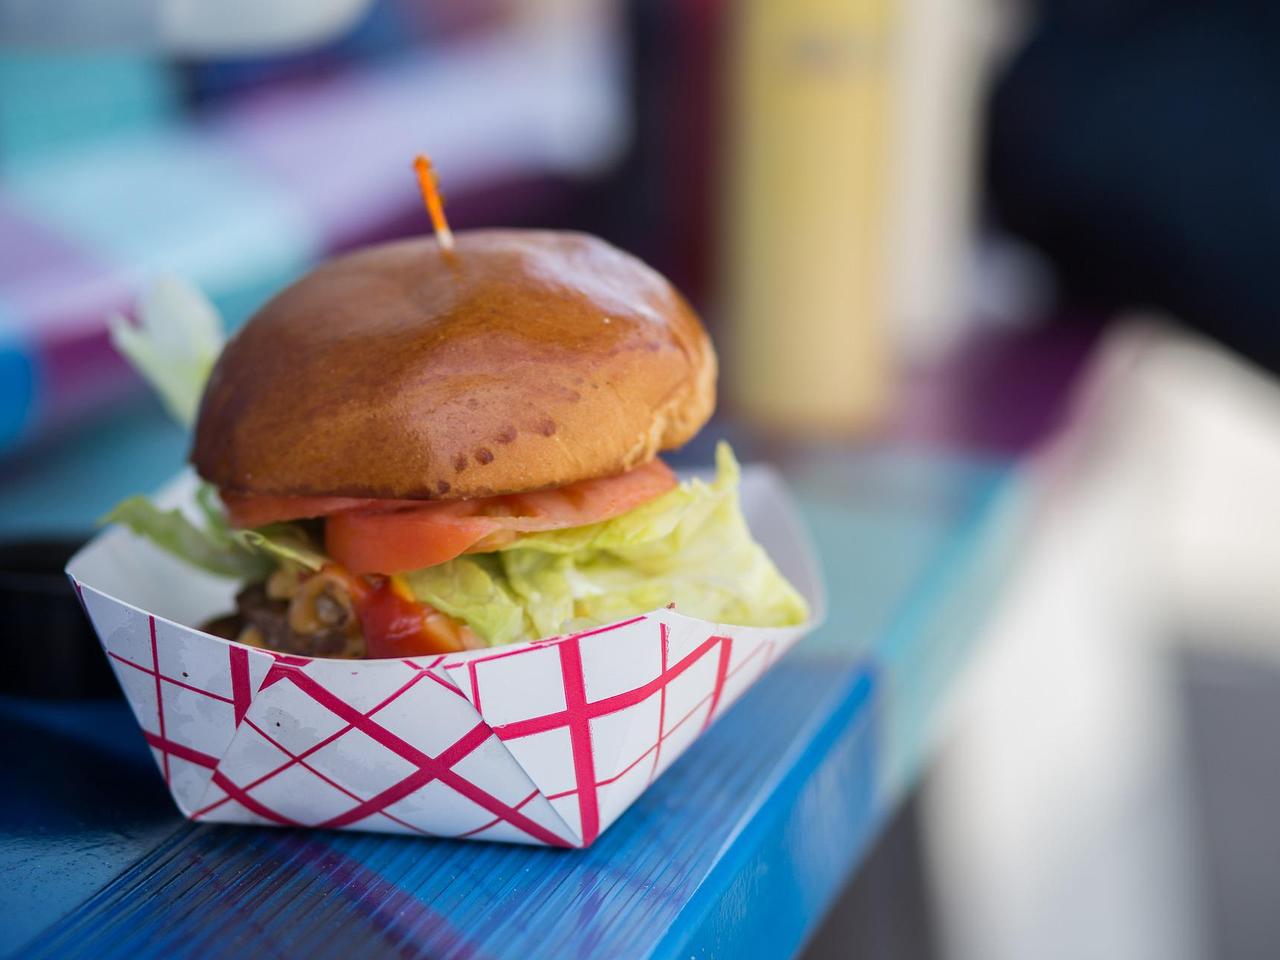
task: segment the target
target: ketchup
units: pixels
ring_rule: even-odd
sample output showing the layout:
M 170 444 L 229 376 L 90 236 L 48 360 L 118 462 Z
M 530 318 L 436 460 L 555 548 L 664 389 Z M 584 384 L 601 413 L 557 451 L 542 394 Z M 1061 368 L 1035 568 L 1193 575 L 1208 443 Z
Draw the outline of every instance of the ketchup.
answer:
M 428 605 L 415 600 L 402 580 L 397 577 L 370 577 L 368 588 L 353 596 L 365 639 L 368 658 L 392 658 L 456 652 L 475 644 L 475 639 L 470 630 Z

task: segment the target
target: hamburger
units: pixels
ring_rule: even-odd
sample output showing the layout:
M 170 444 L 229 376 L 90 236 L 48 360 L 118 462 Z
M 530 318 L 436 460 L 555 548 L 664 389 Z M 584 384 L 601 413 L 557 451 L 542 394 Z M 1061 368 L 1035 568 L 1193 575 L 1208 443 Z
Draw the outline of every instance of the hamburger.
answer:
M 715 622 L 779 627 L 806 620 L 805 603 L 751 537 L 737 498 L 738 467 L 727 445 L 719 445 L 715 479 L 680 482 L 659 456 L 693 437 L 713 413 L 717 358 L 705 330 L 685 299 L 656 271 L 598 238 L 569 232 L 486 230 L 394 242 L 362 249 L 323 264 L 275 296 L 222 347 L 215 313 L 195 292 L 169 281 L 144 301 L 140 327 L 117 320 L 114 339 L 178 415 L 193 421 L 191 461 L 201 481 L 193 509 L 164 509 L 142 497 L 126 500 L 108 516 L 200 568 L 241 581 L 234 610 L 205 627 L 226 638 L 284 653 L 331 657 L 407 657 L 536 639 L 600 625 L 665 606 Z

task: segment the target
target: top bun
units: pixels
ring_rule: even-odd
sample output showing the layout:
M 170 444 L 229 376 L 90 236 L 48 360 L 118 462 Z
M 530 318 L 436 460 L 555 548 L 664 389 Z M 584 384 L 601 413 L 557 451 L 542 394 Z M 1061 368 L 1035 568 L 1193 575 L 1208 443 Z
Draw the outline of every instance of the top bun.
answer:
M 687 303 L 662 276 L 638 260 L 599 239 L 584 234 L 542 231 L 488 230 L 458 233 L 453 253 L 443 252 L 433 237 L 374 246 L 327 262 L 273 298 L 230 340 L 211 374 L 200 408 L 191 459 L 200 475 L 227 491 L 256 494 L 429 499 L 461 499 L 540 489 L 624 472 L 691 438 L 713 412 L 716 359 L 707 334 Z

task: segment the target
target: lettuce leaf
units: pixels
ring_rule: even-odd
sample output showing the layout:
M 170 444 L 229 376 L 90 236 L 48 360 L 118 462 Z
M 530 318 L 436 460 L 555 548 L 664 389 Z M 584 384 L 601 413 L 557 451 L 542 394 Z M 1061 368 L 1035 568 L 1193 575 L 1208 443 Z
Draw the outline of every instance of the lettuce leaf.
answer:
M 275 523 L 261 528 L 248 530 L 239 529 L 231 531 L 232 537 L 243 546 L 267 557 L 277 565 L 295 565 L 314 572 L 321 569 L 330 559 L 315 546 L 311 538 L 300 525 L 293 523 Z
M 113 344 L 153 388 L 172 417 L 183 426 L 190 427 L 194 421 L 205 384 L 223 345 L 222 321 L 215 308 L 198 289 L 176 278 L 162 278 L 151 285 L 140 299 L 138 325 L 132 325 L 123 316 L 115 315 L 108 321 Z
M 466 622 L 475 632 L 491 644 L 505 643 L 528 636 L 528 619 L 521 598 L 512 590 L 496 554 L 462 555 L 448 562 L 403 575 L 415 597 L 429 603 L 437 609 Z
M 717 622 L 766 626 L 798 624 L 809 616 L 805 603 L 751 536 L 737 498 L 740 469 L 727 444 L 717 449 L 717 476 L 711 484 L 696 478 L 619 517 L 589 525 L 527 535 L 497 552 L 461 556 L 449 562 L 403 575 L 415 597 L 465 622 L 489 644 L 501 644 L 587 628 L 674 603 L 680 612 Z M 279 523 L 253 530 L 230 529 L 211 485 L 202 484 L 195 499 L 204 523 L 197 524 L 180 510 L 163 510 L 141 496 L 121 503 L 104 521 L 123 523 L 177 556 L 212 573 L 248 580 L 262 579 L 282 563 L 316 571 L 329 560 L 299 523 Z
M 208 376 L 224 344 L 222 321 L 216 309 L 198 289 L 174 277 L 159 278 L 145 291 L 139 303 L 137 326 L 117 314 L 108 321 L 112 342 L 156 392 L 171 416 L 183 426 L 192 426 Z M 275 524 L 256 530 L 231 530 L 211 485 L 202 483 L 195 496 L 204 526 L 197 525 L 179 510 L 162 510 L 143 497 L 133 497 L 116 506 L 102 523 L 119 522 L 179 557 L 213 573 L 250 580 L 264 577 L 279 564 L 293 564 L 316 571 L 328 560 L 297 524 Z
M 216 488 L 203 482 L 197 490 L 195 499 L 202 522 L 198 525 L 180 509 L 162 509 L 145 497 L 137 496 L 122 501 L 100 523 L 120 523 L 181 559 L 214 574 L 249 581 L 262 580 L 280 565 L 293 564 L 311 570 L 319 570 L 329 559 L 314 545 L 304 529 L 298 524 L 280 523 L 254 530 L 233 529 L 229 525 L 217 499 Z
M 808 618 L 807 605 L 752 538 L 738 502 L 739 467 L 728 446 L 722 443 L 717 450 L 717 476 L 711 484 L 695 479 L 622 516 L 586 526 L 527 535 L 496 553 L 461 557 L 442 565 L 404 575 L 415 596 L 461 619 L 492 645 L 530 639 L 603 623 L 673 603 L 683 613 L 718 622 L 770 626 L 797 624 Z
M 183 560 L 214 574 L 247 580 L 263 579 L 275 567 L 270 559 L 231 530 L 212 499 L 216 494 L 212 487 L 205 485 L 198 494 L 197 499 L 205 523 L 199 526 L 179 509 L 161 509 L 144 496 L 134 496 L 117 505 L 101 522 L 122 524 Z

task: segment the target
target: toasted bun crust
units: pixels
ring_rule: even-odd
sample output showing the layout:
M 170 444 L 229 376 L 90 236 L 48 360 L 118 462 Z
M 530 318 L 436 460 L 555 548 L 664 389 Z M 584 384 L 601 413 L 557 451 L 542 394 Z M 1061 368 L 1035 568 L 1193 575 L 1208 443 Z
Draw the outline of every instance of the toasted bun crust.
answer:
M 277 295 L 229 342 L 212 372 L 200 409 L 191 459 L 201 476 L 225 489 L 244 493 L 438 499 L 463 499 L 544 488 L 622 472 L 690 439 L 714 410 L 715 353 L 697 316 L 664 278 L 636 259 L 593 237 L 575 233 L 508 231 L 461 232 L 450 255 L 429 237 L 371 247 L 326 263 Z

